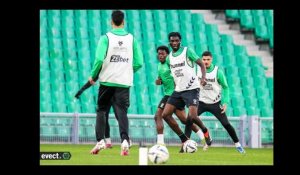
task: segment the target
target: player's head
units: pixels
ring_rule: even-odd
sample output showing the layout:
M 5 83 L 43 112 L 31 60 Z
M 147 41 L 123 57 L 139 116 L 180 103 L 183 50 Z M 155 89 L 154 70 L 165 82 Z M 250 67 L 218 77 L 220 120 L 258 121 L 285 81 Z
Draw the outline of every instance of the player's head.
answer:
M 157 55 L 160 62 L 163 63 L 165 62 L 166 58 L 169 53 L 169 48 L 167 46 L 161 45 L 163 46 L 159 46 L 157 49 Z
M 122 11 L 118 10 L 114 10 L 111 15 L 112 20 L 111 23 L 114 29 L 115 28 L 119 28 L 124 27 L 124 13 Z
M 206 67 L 207 68 L 209 68 L 212 62 L 212 56 L 211 52 L 207 51 L 206 51 L 202 53 L 202 60 Z
M 169 43 L 172 49 L 172 50 L 176 51 L 180 48 L 181 40 L 181 36 L 179 32 L 173 32 L 169 33 L 168 37 L 169 39 Z

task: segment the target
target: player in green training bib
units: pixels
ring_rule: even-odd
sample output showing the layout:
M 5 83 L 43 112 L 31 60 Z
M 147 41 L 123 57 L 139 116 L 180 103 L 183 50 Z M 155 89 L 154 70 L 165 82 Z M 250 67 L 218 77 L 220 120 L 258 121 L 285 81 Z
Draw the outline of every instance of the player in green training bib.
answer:
M 213 64 L 212 63 L 212 55 L 208 50 L 202 54 L 202 60 L 206 67 L 206 80 L 207 84 L 204 86 L 200 85 L 200 93 L 198 111 L 198 117 L 204 112 L 209 112 L 213 114 L 221 123 L 228 133 L 232 139 L 238 151 L 244 155 L 245 151 L 239 142 L 239 140 L 235 131 L 235 130 L 229 122 L 225 112 L 226 110 L 229 99 L 229 95 L 228 86 L 225 75 L 224 75 L 223 71 Z M 222 88 L 224 91 L 224 97 L 221 104 Z M 201 71 L 199 71 L 198 74 L 199 79 L 201 79 Z
M 164 127 L 162 117 L 162 113 L 167 101 L 173 92 L 175 88 L 174 84 L 174 80 L 172 76 L 171 77 L 171 72 L 169 66 L 166 62 L 166 58 L 169 53 L 169 51 L 168 47 L 164 46 L 159 46 L 157 49 L 158 58 L 160 62 L 158 65 L 158 78 L 156 81 L 156 85 L 163 85 L 164 92 L 164 96 L 161 100 L 158 106 L 158 108 L 155 115 L 155 119 L 157 131 L 157 144 L 164 144 L 164 138 L 163 131 Z M 199 137 L 203 146 L 203 150 L 207 150 L 208 146 L 205 141 L 205 139 L 202 131 L 194 124 L 193 123 L 192 129 Z M 175 111 L 176 116 L 179 118 L 182 123 L 186 123 L 186 117 L 184 107 L 180 108 L 177 108 Z

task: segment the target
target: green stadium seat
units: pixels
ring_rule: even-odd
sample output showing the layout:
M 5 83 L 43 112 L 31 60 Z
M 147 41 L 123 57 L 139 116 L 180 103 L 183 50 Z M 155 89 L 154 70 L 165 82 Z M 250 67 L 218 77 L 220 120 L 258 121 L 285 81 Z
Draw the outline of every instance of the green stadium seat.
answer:
M 222 44 L 221 47 L 222 53 L 225 55 L 234 55 L 234 47 L 232 43 L 225 43 L 227 44 Z
M 67 108 L 65 102 L 57 101 L 54 100 L 56 99 L 52 100 L 53 106 L 53 112 L 61 112 L 66 113 L 67 112 Z
M 165 13 L 168 21 L 172 21 L 176 22 L 179 21 L 179 17 L 177 11 L 178 10 L 165 10 Z
M 222 44 L 233 44 L 233 37 L 230 35 L 221 34 L 220 36 Z
M 70 84 L 71 87 L 74 86 L 73 81 L 77 81 L 79 80 L 78 71 L 76 70 L 68 70 L 65 72 L 66 80 L 66 84 Z M 75 84 L 77 85 L 77 83 Z M 77 88 L 77 86 L 75 87 Z M 69 83 L 70 82 L 72 83 Z
M 77 28 L 76 31 L 76 35 L 78 39 L 89 39 L 88 31 L 87 28 L 83 27 L 79 27 L 81 28 Z M 86 25 L 87 27 L 87 24 Z
M 78 64 L 76 60 L 75 60 L 67 59 L 69 60 L 64 60 L 64 67 L 66 71 L 68 71 L 72 70 L 73 71 L 77 71 L 78 69 Z
M 49 48 L 54 49 L 62 50 L 63 49 L 62 40 L 59 38 L 60 39 L 54 38 L 50 40 L 49 43 Z
M 238 67 L 248 67 L 249 65 L 249 59 L 247 55 L 237 55 L 236 58 L 236 63 Z
M 226 17 L 232 18 L 235 19 L 239 19 L 240 17 L 239 10 L 225 10 L 225 13 Z
M 81 101 L 82 112 L 85 113 L 95 113 L 96 112 L 95 103 L 93 103 Z
M 258 108 L 258 102 L 256 96 L 255 98 L 255 94 L 254 94 L 254 95 L 249 96 L 251 95 L 244 95 L 245 102 L 245 106 L 254 107 L 254 108 Z M 250 93 L 254 93 L 253 92 L 250 91 Z M 255 90 L 254 92 L 255 93 Z
M 205 29 L 207 35 L 214 33 L 217 34 L 219 33 L 218 28 L 216 24 L 206 24 Z
M 236 106 L 233 110 L 233 116 L 240 116 L 248 114 L 247 113 L 245 108 L 240 106 Z
M 49 61 L 45 58 L 47 57 L 43 57 L 41 58 L 40 59 L 40 69 L 44 71 L 50 70 L 49 69 Z
M 49 91 L 40 91 L 40 101 L 44 102 L 51 103 L 51 93 L 50 95 Z
M 259 108 L 251 106 L 246 106 L 247 114 L 249 116 L 258 115 L 259 116 L 260 115 L 260 111 Z
M 73 18 L 74 16 L 74 10 L 61 10 L 61 13 L 62 17 L 68 17 Z
M 223 65 L 223 56 L 218 54 L 213 54 L 213 63 L 218 66 L 221 65 Z
M 243 55 L 243 54 L 247 55 L 247 51 L 245 47 L 246 46 L 240 45 L 236 45 L 234 46 L 235 48 L 235 53 L 236 57 L 238 55 Z
M 57 67 L 53 68 L 52 67 L 51 76 L 51 83 L 53 83 L 53 81 L 60 81 L 60 83 L 64 83 L 65 81 L 65 79 L 63 69 L 61 69 Z
M 196 48 L 195 52 L 200 56 L 201 56 L 203 52 L 208 51 L 208 46 L 205 44 L 196 44 Z
M 49 37 L 54 38 L 61 39 L 62 38 L 62 34 L 60 29 L 58 28 L 53 28 L 55 27 L 49 29 Z
M 218 44 L 210 43 L 208 43 L 208 50 L 213 53 L 216 54 L 221 54 L 222 53 L 221 48 L 222 47 Z
M 79 103 L 75 102 L 72 102 L 68 104 L 67 107 L 68 113 L 76 113 L 74 112 L 78 113 L 81 113 L 81 105 Z M 73 96 L 74 98 L 74 95 Z
M 48 17 L 59 17 L 57 18 L 61 17 L 61 10 L 47 10 L 48 14 Z
M 253 19 L 254 18 L 250 15 L 242 15 L 241 13 L 241 27 L 247 29 L 254 29 L 255 25 Z
M 235 80 L 238 76 L 238 69 L 236 67 L 232 66 L 227 66 L 225 69 L 226 75 L 229 77 L 233 77 Z M 224 62 L 226 61 L 228 60 L 224 60 Z
M 268 40 L 269 38 L 268 30 L 266 26 L 262 24 L 263 25 L 256 25 L 255 30 L 255 35 L 260 39 L 264 40 Z
M 76 28 L 75 23 L 73 19 L 73 17 L 68 17 L 60 19 L 62 20 L 62 30 L 72 30 Z
M 252 75 L 254 76 L 265 77 L 265 71 L 263 67 L 262 68 L 262 64 L 261 66 L 252 66 Z
M 245 66 L 241 66 L 243 67 L 239 67 L 238 69 L 240 77 L 244 77 L 251 78 L 252 79 L 251 75 L 252 77 L 252 72 L 251 67 Z M 249 83 L 249 81 L 246 82 Z
M 191 25 L 192 19 L 192 15 L 190 11 L 191 10 L 178 10 L 178 14 L 179 18 L 180 21 L 184 21 L 190 23 Z
M 273 89 L 274 85 L 274 79 L 269 77 L 268 79 L 267 77 L 267 85 L 269 89 Z
M 62 32 L 62 37 L 65 38 L 75 39 L 76 38 L 75 31 L 73 28 L 65 28 L 67 29 L 63 29 Z
M 86 53 L 84 52 L 88 53 L 90 49 L 90 44 L 88 39 L 87 39 L 81 38 L 83 39 L 79 39 L 77 40 L 78 56 L 83 52 Z M 81 57 L 77 57 L 80 59 L 81 59 Z
M 60 29 L 61 27 L 61 19 L 58 17 L 52 17 L 48 18 L 48 27 L 53 28 Z
M 273 117 L 273 110 L 271 108 L 265 107 L 263 108 L 261 108 L 261 117 Z
M 180 24 L 176 22 L 172 21 L 168 21 L 167 26 L 167 31 L 168 33 L 167 34 L 171 32 L 180 32 Z
M 207 38 L 205 33 L 199 32 L 195 32 L 194 34 L 195 40 L 196 44 L 197 42 L 196 47 L 200 45 L 206 45 L 207 43 Z
M 52 103 L 51 103 L 44 101 L 40 101 L 40 112 L 53 112 L 52 107 Z
M 47 16 L 47 11 L 45 10 L 41 10 L 39 11 L 40 17 L 46 18 Z
M 231 69 L 234 69 L 238 70 L 239 69 L 235 66 L 236 64 L 236 59 L 234 55 L 230 54 L 223 54 L 223 63 L 224 65 L 222 66 L 227 67 L 235 67 Z
M 141 21 L 140 17 L 139 10 L 126 10 L 126 17 L 128 18 L 125 18 L 129 21 Z
M 67 38 L 63 40 L 63 47 L 66 51 L 68 49 L 73 51 L 73 53 L 74 51 L 76 55 L 76 40 L 75 39 Z M 75 58 L 77 58 L 76 56 Z
M 153 18 L 152 14 L 152 10 L 140 10 L 140 15 L 142 20 L 143 19 L 141 22 L 147 21 L 151 21 Z

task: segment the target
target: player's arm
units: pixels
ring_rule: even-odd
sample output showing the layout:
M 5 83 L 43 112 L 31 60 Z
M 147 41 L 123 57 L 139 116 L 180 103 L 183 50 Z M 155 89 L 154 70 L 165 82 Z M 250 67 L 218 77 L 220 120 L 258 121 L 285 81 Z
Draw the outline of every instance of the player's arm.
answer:
M 222 107 L 223 105 L 222 113 L 224 113 L 226 111 L 228 103 L 229 103 L 229 89 L 228 85 L 224 72 L 222 70 L 218 69 L 217 76 L 217 80 L 220 85 L 221 85 L 222 89 Z
M 200 82 L 202 86 L 205 86 L 206 82 L 205 79 L 206 81 L 206 68 L 204 64 L 200 58 L 195 52 L 193 49 L 189 48 L 188 48 L 187 52 L 187 56 L 190 60 L 194 62 L 201 67 L 202 76 L 201 78 L 201 82 Z
M 133 50 L 133 69 L 135 73 L 138 69 L 140 69 L 144 63 L 143 62 L 143 55 L 142 50 L 137 40 L 134 37 L 134 40 L 133 45 L 134 43 Z
M 97 46 L 94 64 L 89 78 L 90 83 L 92 84 L 96 83 L 92 80 L 95 79 L 96 79 L 99 73 L 102 66 L 104 60 L 106 56 L 106 54 L 108 47 L 108 39 L 106 35 L 102 35 L 100 39 Z

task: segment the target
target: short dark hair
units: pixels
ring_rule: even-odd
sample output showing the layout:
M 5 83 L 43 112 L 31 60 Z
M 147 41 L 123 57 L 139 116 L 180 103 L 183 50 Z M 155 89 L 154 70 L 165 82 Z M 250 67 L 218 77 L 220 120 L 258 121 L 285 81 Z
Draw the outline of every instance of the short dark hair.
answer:
M 177 37 L 175 36 L 179 37 L 180 41 L 181 40 L 181 36 L 179 32 L 171 32 L 172 33 L 169 33 L 168 37 L 170 41 L 171 36 L 172 37 Z
M 159 50 L 165 50 L 168 55 L 169 53 L 169 48 L 167 46 L 161 45 L 163 46 L 159 46 L 157 49 L 157 53 Z
M 122 23 L 124 19 L 124 13 L 122 11 L 118 10 L 114 10 L 112 13 L 111 17 L 113 22 L 116 26 L 120 26 Z
M 212 53 L 210 51 L 206 51 L 202 53 L 202 58 L 204 56 L 208 56 L 212 57 Z

